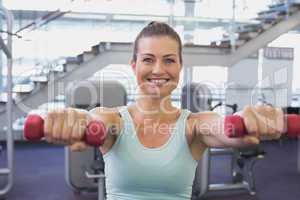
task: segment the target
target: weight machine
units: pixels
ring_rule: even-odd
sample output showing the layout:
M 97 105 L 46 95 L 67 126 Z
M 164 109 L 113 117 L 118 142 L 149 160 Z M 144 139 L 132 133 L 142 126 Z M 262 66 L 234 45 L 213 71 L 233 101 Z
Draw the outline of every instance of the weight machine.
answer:
M 202 158 L 199 162 L 197 168 L 194 182 L 193 189 L 192 199 L 196 199 L 204 197 L 208 192 L 213 191 L 219 191 L 232 190 L 243 189 L 249 191 L 250 195 L 255 195 L 255 180 L 253 174 L 254 165 L 258 159 L 263 159 L 265 152 L 257 147 L 254 148 L 250 148 L 236 149 L 230 148 L 224 149 L 208 148 L 204 153 Z M 196 83 L 190 83 L 183 87 L 182 91 L 181 102 L 182 108 L 186 108 L 193 112 L 199 112 L 204 111 L 213 110 L 220 106 L 224 106 L 228 107 L 232 109 L 232 113 L 236 112 L 238 108 L 237 104 L 225 104 L 221 102 L 213 106 L 211 105 L 212 101 L 212 94 L 209 87 L 207 85 Z M 210 174 L 211 168 L 211 156 L 218 156 L 221 155 L 231 155 L 231 162 L 230 167 L 232 178 L 232 183 L 223 183 L 213 184 L 209 183 Z M 245 180 L 247 177 L 247 181 Z

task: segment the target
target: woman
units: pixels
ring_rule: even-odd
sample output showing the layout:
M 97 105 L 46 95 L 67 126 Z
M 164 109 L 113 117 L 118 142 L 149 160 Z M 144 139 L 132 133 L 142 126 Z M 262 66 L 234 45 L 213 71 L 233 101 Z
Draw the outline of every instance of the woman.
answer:
M 182 110 L 172 105 L 170 94 L 177 86 L 182 68 L 182 44 L 177 33 L 165 23 L 152 22 L 141 31 L 135 40 L 133 56 L 131 65 L 136 77 L 139 89 L 138 97 L 135 103 L 127 107 L 115 108 L 96 108 L 88 112 L 70 108 L 64 110 L 54 111 L 48 114 L 45 121 L 45 128 L 46 138 L 49 142 L 69 144 L 73 150 L 82 150 L 87 146 L 80 141 L 87 123 L 94 118 L 100 119 L 108 126 L 109 133 L 100 149 L 104 157 L 105 165 L 107 200 L 163 199 L 182 200 L 191 198 L 192 186 L 197 162 L 207 147 L 236 147 L 258 144 L 260 138 L 273 139 L 278 138 L 283 130 L 283 115 L 282 110 L 264 106 L 256 107 L 246 106 L 240 114 L 244 119 L 246 127 L 250 135 L 239 139 L 229 139 L 223 133 L 223 120 L 218 114 L 211 112 L 191 113 L 187 110 Z

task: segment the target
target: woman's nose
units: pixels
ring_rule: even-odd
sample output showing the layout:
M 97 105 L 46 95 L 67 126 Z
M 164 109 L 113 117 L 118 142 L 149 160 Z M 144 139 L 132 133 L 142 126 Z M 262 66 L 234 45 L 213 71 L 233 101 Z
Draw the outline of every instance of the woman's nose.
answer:
M 159 62 L 157 62 L 154 66 L 152 72 L 152 73 L 156 74 L 160 74 L 164 72 L 164 67 L 163 63 Z

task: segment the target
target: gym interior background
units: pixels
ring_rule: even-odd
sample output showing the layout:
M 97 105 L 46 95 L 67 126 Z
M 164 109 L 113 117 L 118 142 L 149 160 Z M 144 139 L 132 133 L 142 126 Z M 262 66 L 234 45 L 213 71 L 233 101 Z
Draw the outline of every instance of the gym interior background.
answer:
M 138 0 L 53 0 L 49 1 L 27 0 L 0 0 L 1 9 L 0 32 L 1 30 L 0 83 L 0 198 L 18 200 L 62 199 L 75 200 L 104 199 L 105 193 L 101 155 L 93 148 L 83 153 L 73 153 L 63 146 L 51 145 L 41 142 L 28 142 L 23 139 L 23 125 L 28 113 L 43 113 L 48 110 L 70 106 L 88 108 L 98 105 L 109 106 L 130 104 L 136 97 L 136 84 L 129 63 L 131 56 L 133 40 L 142 27 L 151 21 L 164 21 L 171 25 L 179 33 L 184 44 L 183 55 L 184 65 L 179 86 L 171 97 L 178 107 L 186 107 L 192 111 L 213 110 L 223 115 L 231 114 L 246 105 L 259 103 L 282 107 L 285 112 L 299 114 L 300 98 L 300 0 L 156 0 L 152 1 Z M 280 199 L 298 200 L 300 196 L 300 139 L 283 138 L 278 141 L 266 141 L 253 149 L 210 149 L 196 173 L 192 199 L 240 199 L 258 199 L 263 200 Z M 87 82 L 97 83 L 106 84 L 108 89 L 97 94 L 95 102 L 91 104 L 92 95 L 85 92 Z M 199 100 L 194 106 L 187 99 L 190 93 Z M 68 101 L 68 96 L 78 95 L 77 102 Z

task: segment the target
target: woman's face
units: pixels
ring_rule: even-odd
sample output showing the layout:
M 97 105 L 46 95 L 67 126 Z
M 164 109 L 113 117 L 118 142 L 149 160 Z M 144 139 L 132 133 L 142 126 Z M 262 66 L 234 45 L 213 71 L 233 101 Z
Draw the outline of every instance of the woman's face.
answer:
M 152 37 L 144 37 L 140 39 L 138 45 L 137 58 L 136 62 L 132 61 L 132 66 L 136 76 L 138 85 L 142 93 L 147 95 L 151 95 L 159 98 L 164 97 L 170 95 L 173 90 L 177 87 L 180 75 L 181 67 L 180 59 L 179 54 L 179 46 L 177 42 L 173 39 L 167 36 L 156 36 Z

